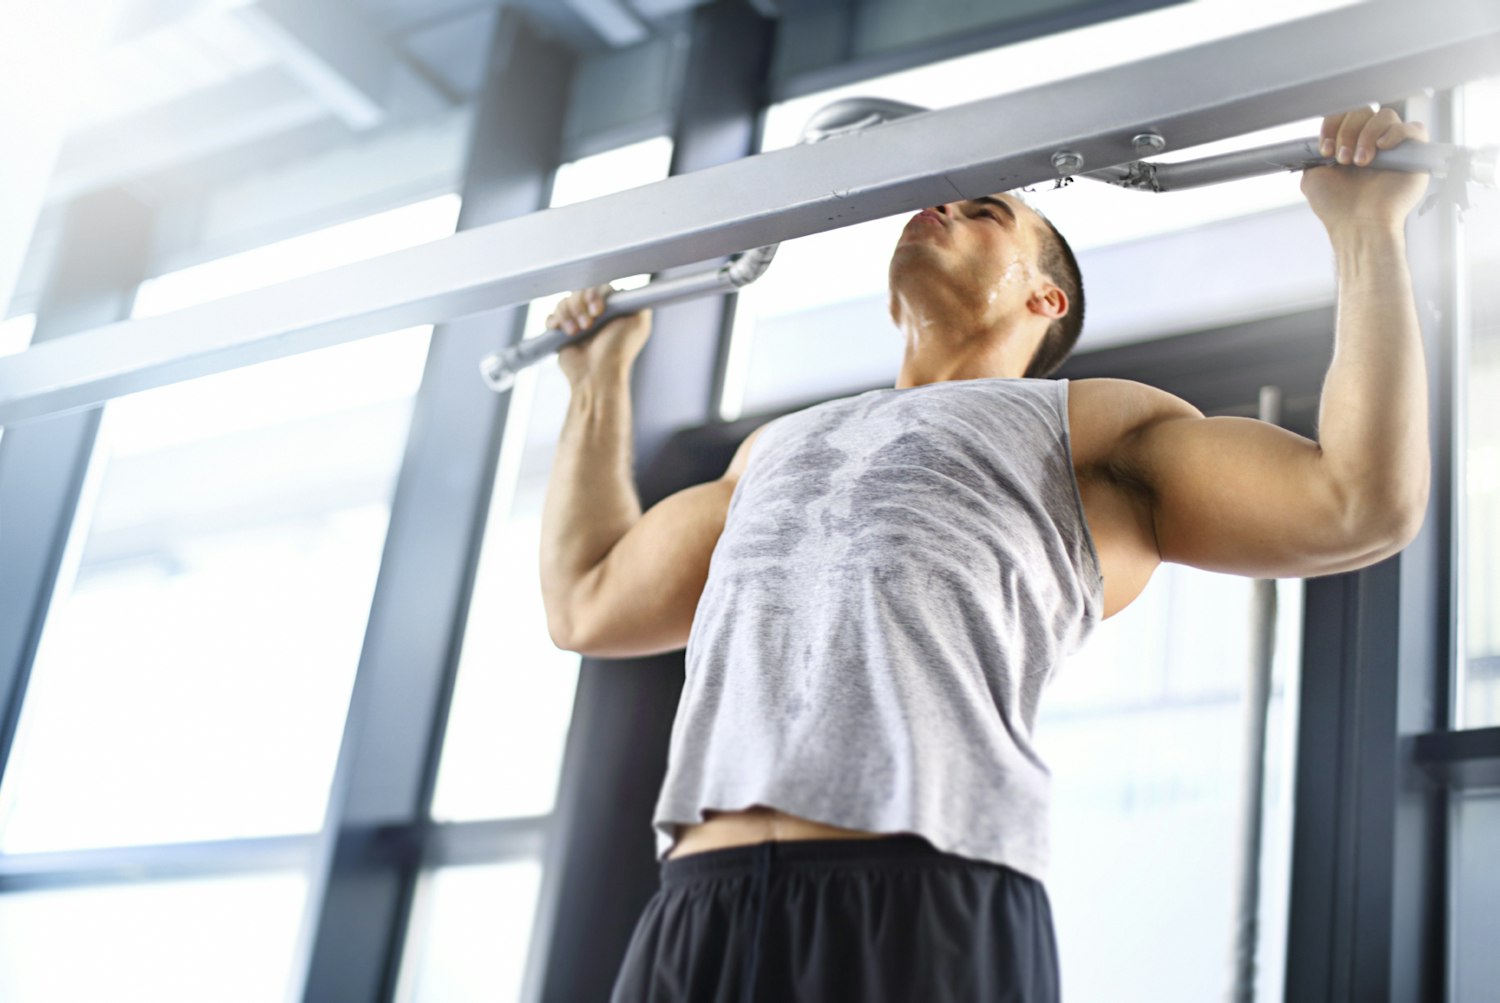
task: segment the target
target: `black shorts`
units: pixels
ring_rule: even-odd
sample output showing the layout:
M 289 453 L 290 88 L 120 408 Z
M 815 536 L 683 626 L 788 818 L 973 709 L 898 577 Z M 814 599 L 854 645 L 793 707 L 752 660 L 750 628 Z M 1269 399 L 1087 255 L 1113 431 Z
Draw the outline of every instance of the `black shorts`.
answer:
M 1055 1003 L 1059 995 L 1058 965 L 1050 905 L 1041 883 L 1009 868 L 941 852 L 919 836 L 904 834 L 882 838 L 775 841 L 696 853 L 661 862 L 661 884 L 640 917 L 615 982 L 611 1003 L 785 1003 L 804 1000 L 838 1003 L 953 1003 L 974 1001 Z

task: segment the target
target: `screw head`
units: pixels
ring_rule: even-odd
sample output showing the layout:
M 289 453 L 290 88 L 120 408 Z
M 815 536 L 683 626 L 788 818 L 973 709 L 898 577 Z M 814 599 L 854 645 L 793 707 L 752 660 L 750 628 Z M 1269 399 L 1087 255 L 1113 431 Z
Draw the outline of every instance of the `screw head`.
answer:
M 1061 174 L 1071 174 L 1080 171 L 1084 163 L 1084 158 L 1079 152 L 1068 150 L 1061 150 L 1053 154 L 1051 161 L 1055 169 Z
M 1144 154 L 1161 152 L 1166 146 L 1166 141 L 1160 134 L 1152 132 L 1135 135 L 1132 140 L 1132 146 L 1136 152 Z

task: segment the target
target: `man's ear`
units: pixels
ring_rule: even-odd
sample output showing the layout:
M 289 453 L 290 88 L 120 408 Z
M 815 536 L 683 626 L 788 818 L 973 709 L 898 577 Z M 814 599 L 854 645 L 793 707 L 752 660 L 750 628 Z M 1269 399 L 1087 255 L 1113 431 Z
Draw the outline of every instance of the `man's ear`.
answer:
M 1042 286 L 1040 290 L 1034 291 L 1028 300 L 1027 306 L 1033 312 L 1052 320 L 1056 320 L 1066 315 L 1070 305 L 1066 294 L 1056 285 L 1048 283 Z

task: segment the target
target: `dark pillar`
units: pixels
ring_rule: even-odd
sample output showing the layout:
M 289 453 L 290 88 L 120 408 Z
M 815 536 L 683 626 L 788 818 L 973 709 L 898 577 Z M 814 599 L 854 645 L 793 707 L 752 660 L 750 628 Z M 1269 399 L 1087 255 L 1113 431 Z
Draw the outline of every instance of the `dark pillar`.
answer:
M 497 310 L 440 327 L 434 334 L 416 405 L 332 790 L 325 828 L 312 869 L 308 907 L 294 972 L 309 1003 L 365 1003 L 393 996 L 452 687 L 509 395 L 495 395 L 478 376 L 478 359 L 521 336 L 525 307 Z M 486 85 L 478 104 L 465 178 L 460 230 L 522 215 L 546 207 L 557 161 L 573 59 L 565 48 L 533 31 L 517 10 L 505 8 L 498 19 Z
M 683 654 L 679 652 L 648 658 L 621 660 L 584 660 L 565 754 L 543 888 L 543 921 L 538 924 L 534 957 L 546 960 L 540 982 L 524 998 L 563 1002 L 606 999 L 641 910 L 659 885 L 650 818 L 665 769 L 669 735 L 683 680 Z M 646 507 L 675 490 L 721 475 L 724 469 L 692 469 L 660 452 L 673 429 L 712 421 L 729 301 L 720 297 L 658 310 L 654 332 L 636 367 L 632 383 L 636 425 L 635 452 L 641 502 Z M 674 173 L 698 170 L 754 153 L 772 25 L 744 4 L 723 2 L 696 10 L 682 104 L 675 135 Z

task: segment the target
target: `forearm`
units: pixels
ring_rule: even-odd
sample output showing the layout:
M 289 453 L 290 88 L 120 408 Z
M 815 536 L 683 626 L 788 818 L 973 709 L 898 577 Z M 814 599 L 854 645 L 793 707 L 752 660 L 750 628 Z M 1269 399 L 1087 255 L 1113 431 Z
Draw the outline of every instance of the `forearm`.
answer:
M 628 367 L 590 376 L 575 383 L 553 463 L 541 522 L 540 567 L 544 604 L 553 627 L 567 625 L 571 601 L 579 581 L 594 568 L 641 517 L 641 508 L 633 481 L 631 440 L 632 426 Z
M 1319 415 L 1318 438 L 1324 466 L 1345 504 L 1345 514 L 1352 525 L 1380 527 L 1406 526 L 1425 509 L 1429 475 L 1427 379 L 1420 328 L 1414 302 L 1403 229 L 1397 224 L 1389 227 L 1370 226 L 1330 231 L 1338 271 L 1338 314 L 1334 357 L 1324 384 Z

